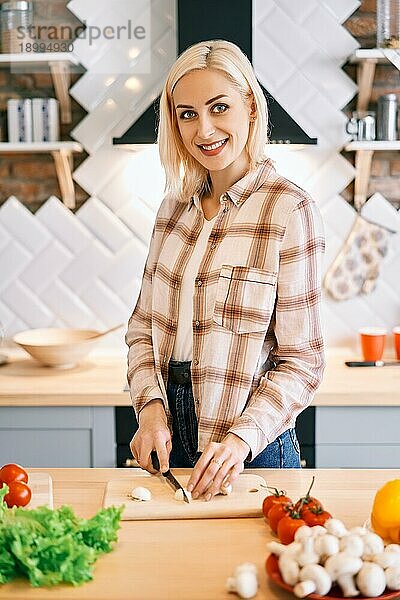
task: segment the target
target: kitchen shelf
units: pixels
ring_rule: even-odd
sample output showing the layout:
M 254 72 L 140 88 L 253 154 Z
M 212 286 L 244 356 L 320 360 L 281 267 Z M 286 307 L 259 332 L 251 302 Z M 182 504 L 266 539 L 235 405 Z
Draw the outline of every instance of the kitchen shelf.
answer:
M 60 105 L 60 117 L 61 123 L 66 124 L 71 123 L 72 119 L 71 112 L 71 100 L 68 92 L 70 85 L 70 64 L 77 65 L 80 63 L 73 54 L 69 52 L 46 52 L 44 53 L 26 52 L 22 53 L 4 54 L 0 53 L 0 65 L 16 65 L 20 66 L 27 65 L 48 65 L 52 77 L 55 93 Z
M 79 143 L 68 141 L 60 141 L 58 142 L 22 142 L 18 143 L 0 142 L 0 153 L 51 153 L 54 159 L 57 176 L 61 192 L 62 200 L 68 208 L 75 208 L 75 197 L 74 186 L 72 176 L 72 152 L 82 152 L 83 148 Z
M 374 48 L 372 49 L 358 49 L 349 59 L 349 63 L 357 63 L 357 83 L 358 87 L 357 106 L 357 111 L 367 111 L 371 97 L 376 65 L 379 62 L 390 62 L 400 70 L 400 49 L 384 48 Z M 346 145 L 344 151 L 356 151 L 355 160 L 355 166 L 356 172 L 354 194 L 354 204 L 356 209 L 359 210 L 366 200 L 371 168 L 372 159 L 374 151 L 381 151 L 400 150 L 400 140 L 396 141 L 354 141 Z
M 400 58 L 400 49 L 386 48 L 388 49 L 380 48 L 373 48 L 371 49 L 359 49 L 354 52 L 349 59 L 349 62 L 353 63 L 357 63 L 366 60 L 376 60 L 380 62 L 386 62 L 389 60 L 385 54 L 385 50 L 396 50 Z
M 346 145 L 344 149 L 347 151 L 387 151 L 400 150 L 400 140 L 390 141 L 383 140 L 382 141 L 353 141 Z

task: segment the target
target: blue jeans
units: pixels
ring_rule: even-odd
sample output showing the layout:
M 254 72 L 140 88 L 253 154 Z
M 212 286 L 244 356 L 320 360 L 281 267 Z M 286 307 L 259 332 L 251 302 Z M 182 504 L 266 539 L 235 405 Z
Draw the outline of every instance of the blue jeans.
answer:
M 197 452 L 198 434 L 198 426 L 190 376 L 190 363 L 184 363 L 176 361 L 170 361 L 169 370 L 170 375 L 167 388 L 167 396 L 173 420 L 172 441 L 172 450 L 170 456 L 170 466 L 176 468 L 180 467 L 191 468 L 195 465 L 201 453 Z M 295 429 L 288 429 L 283 433 L 250 462 L 245 461 L 245 468 L 300 468 L 300 451 Z M 180 383 L 173 382 L 171 376 L 175 367 L 179 367 L 181 371 L 187 365 L 184 372 L 187 381 Z

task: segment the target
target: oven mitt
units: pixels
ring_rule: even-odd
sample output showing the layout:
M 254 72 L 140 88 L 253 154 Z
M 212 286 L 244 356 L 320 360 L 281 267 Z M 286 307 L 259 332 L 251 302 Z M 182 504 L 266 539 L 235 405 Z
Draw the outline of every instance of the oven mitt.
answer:
M 357 215 L 349 235 L 343 247 L 328 270 L 324 279 L 324 288 L 332 298 L 339 301 L 349 299 L 359 294 L 369 294 L 374 290 L 379 273 L 381 263 L 388 251 L 390 231 L 378 225 L 373 224 Z

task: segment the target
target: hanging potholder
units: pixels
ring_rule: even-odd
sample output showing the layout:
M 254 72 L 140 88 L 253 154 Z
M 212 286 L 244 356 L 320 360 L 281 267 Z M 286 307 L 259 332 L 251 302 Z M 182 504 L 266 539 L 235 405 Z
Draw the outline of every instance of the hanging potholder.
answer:
M 343 247 L 328 270 L 324 280 L 324 286 L 327 292 L 336 300 L 346 300 L 362 293 L 367 294 L 372 292 L 375 287 L 381 263 L 387 253 L 390 233 L 387 229 L 369 222 L 357 214 L 349 235 Z

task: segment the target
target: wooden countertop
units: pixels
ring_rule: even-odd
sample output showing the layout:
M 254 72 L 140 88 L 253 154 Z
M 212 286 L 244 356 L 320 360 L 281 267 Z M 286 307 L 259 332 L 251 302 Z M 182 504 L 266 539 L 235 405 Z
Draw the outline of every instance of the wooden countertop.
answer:
M 65 370 L 41 366 L 25 354 L 10 357 L 10 363 L 0 366 L 0 406 L 119 406 L 130 405 L 129 393 L 124 390 L 126 383 L 126 356 L 93 356 L 77 367 Z M 313 406 L 400 406 L 400 367 L 349 368 L 344 365 L 345 360 L 356 359 L 350 350 L 340 349 L 327 351 L 327 365 L 322 383 L 313 402 Z
M 47 589 L 31 588 L 26 582 L 20 581 L 0 586 L 0 600 L 58 599 L 135 600 L 233 600 L 237 597 L 225 592 L 225 581 L 239 563 L 249 561 L 258 565 L 260 588 L 255 600 L 291 600 L 295 597 L 281 590 L 267 580 L 264 566 L 267 553 L 265 546 L 267 541 L 274 539 L 263 518 L 122 522 L 118 543 L 110 554 L 103 555 L 95 565 L 93 581 L 76 588 L 65 585 Z M 264 477 L 269 484 L 285 490 L 294 500 L 305 492 L 314 473 L 316 477 L 313 493 L 334 516 L 343 520 L 348 527 L 362 524 L 368 518 L 376 490 L 385 482 L 398 476 L 397 470 L 342 470 L 338 469 L 302 470 L 260 470 L 252 471 Z M 101 507 L 105 484 L 109 479 L 134 477 L 141 470 L 107 469 L 29 469 L 29 471 L 47 471 L 53 477 L 55 508 L 65 503 L 72 505 L 79 516 L 90 517 Z M 175 474 L 188 472 L 176 469 Z

